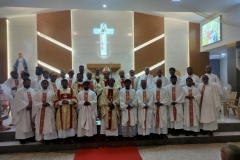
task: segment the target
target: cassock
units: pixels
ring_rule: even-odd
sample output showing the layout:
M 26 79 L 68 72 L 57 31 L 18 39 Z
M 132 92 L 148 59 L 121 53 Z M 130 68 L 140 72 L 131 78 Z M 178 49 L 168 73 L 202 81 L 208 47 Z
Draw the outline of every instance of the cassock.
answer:
M 34 123 L 32 120 L 32 112 L 33 111 L 25 109 L 30 105 L 33 104 L 34 97 L 36 93 L 34 89 L 30 88 L 27 89 L 23 87 L 19 89 L 18 89 L 15 95 L 14 100 L 15 107 L 13 115 L 14 115 L 13 123 L 14 123 L 16 128 L 15 137 L 17 139 L 26 139 L 34 136 Z
M 171 104 L 170 103 L 170 99 L 169 94 L 166 89 L 161 87 L 161 88 L 156 87 L 152 89 L 153 96 L 154 100 L 154 106 L 153 127 L 153 132 L 157 134 L 167 134 L 168 132 L 168 114 L 167 105 Z M 164 105 L 160 106 L 155 105 L 156 102 L 159 102 L 163 104 Z
M 99 75 L 99 76 L 94 75 L 92 78 L 93 79 L 97 82 L 95 83 L 100 83 L 100 81 L 104 80 L 104 76 L 103 75 Z
M 145 80 L 147 84 L 147 88 L 149 89 L 153 88 L 154 83 L 153 80 L 153 76 L 149 74 L 148 75 L 144 74 L 139 77 L 138 86 L 138 90 L 141 89 L 141 80 Z
M 80 137 L 87 136 L 89 137 L 94 135 L 97 134 L 96 118 L 97 116 L 97 98 L 96 93 L 89 89 L 88 91 L 84 90 L 78 93 L 77 97 L 78 101 L 78 127 L 77 136 Z M 86 106 L 84 105 L 85 101 L 87 101 L 91 103 L 91 105 Z
M 119 89 L 114 87 L 113 88 L 109 86 L 108 86 L 104 88 L 100 97 L 99 105 L 101 110 L 101 134 L 105 134 L 107 136 L 118 136 L 118 126 L 120 117 L 119 112 L 119 108 L 116 106 L 120 104 L 119 97 Z M 108 105 L 111 101 L 113 103 L 115 107 L 114 109 L 110 109 L 110 107 L 108 107 Z
M 62 88 L 61 85 L 60 85 L 57 83 L 50 81 L 49 84 L 48 89 L 55 93 L 55 91 L 56 93 L 58 89 Z
M 121 89 L 125 87 L 124 84 L 125 78 L 121 78 L 117 79 L 115 83 L 117 88 Z
M 129 77 L 129 78 L 131 81 L 131 88 L 135 90 L 136 92 L 138 88 L 138 78 L 134 76 L 133 77 Z
M 77 95 L 79 92 L 83 90 L 83 82 L 84 81 L 80 82 L 77 81 L 73 83 L 71 88 L 76 92 L 75 94 Z
M 153 95 L 151 91 L 152 90 L 146 89 L 139 89 L 136 94 L 137 98 L 138 106 L 138 135 L 148 135 L 154 131 L 152 131 L 153 117 L 153 110 L 154 104 Z M 148 109 L 143 108 L 146 106 L 149 106 Z
M 77 112 L 76 114 L 77 101 L 76 97 L 75 92 L 74 90 L 70 88 L 64 89 L 63 88 L 56 91 L 55 95 L 54 105 L 57 109 L 56 114 L 56 123 L 58 134 L 58 138 L 64 138 L 71 137 L 75 136 L 76 132 L 77 124 Z M 62 104 L 62 101 L 65 100 L 69 101 L 69 104 Z
M 212 73 L 208 74 L 209 73 L 204 74 L 207 75 L 209 79 L 208 83 L 217 82 L 217 83 L 221 83 L 217 75 L 216 75 Z M 202 76 L 201 78 L 201 83 L 202 81 Z
M 56 129 L 55 116 L 54 103 L 53 105 L 54 96 L 54 92 L 51 92 L 53 91 L 47 89 L 47 90 L 42 89 L 38 91 L 37 91 L 36 95 L 34 99 L 33 107 L 32 112 L 33 116 L 35 116 L 35 139 L 38 141 L 45 139 L 43 140 L 49 140 L 56 139 L 58 138 Z M 43 103 L 48 103 L 51 105 L 47 107 L 42 107 Z
M 181 78 L 179 76 L 175 75 L 177 78 L 177 83 L 175 84 L 180 84 L 181 82 Z M 168 81 L 168 84 L 171 84 L 171 75 L 170 75 L 166 77 Z
M 188 78 L 192 78 L 193 82 L 195 83 L 195 87 L 197 88 L 200 82 L 200 80 L 198 76 L 194 74 L 190 75 L 187 74 L 183 76 L 181 80 L 181 84 L 183 87 L 186 86 L 186 79 Z
M 134 89 L 131 89 L 127 90 L 126 88 L 122 88 L 120 91 L 120 100 L 121 118 L 121 122 L 122 136 L 125 137 L 132 137 L 136 136 L 137 132 L 137 100 L 136 93 Z M 134 107 L 130 109 L 128 109 L 126 108 L 129 106 Z
M 185 94 L 183 89 L 182 86 L 177 84 L 177 85 L 170 84 L 166 86 L 166 88 L 169 94 L 170 98 L 169 114 L 169 118 L 170 122 L 168 126 L 170 127 L 168 128 L 178 129 L 182 129 L 183 127 L 183 117 L 184 119 L 183 110 L 183 104 L 185 100 Z M 174 105 L 171 105 L 172 102 L 176 102 L 178 104 Z
M 198 88 L 199 92 L 201 93 L 200 106 L 200 128 L 206 131 L 211 131 L 216 130 L 218 129 L 218 125 L 217 121 L 218 117 L 218 112 L 220 111 L 221 105 L 218 97 L 219 97 L 216 86 L 212 84 L 206 84 L 208 85 L 200 84 Z
M 195 98 L 193 99 L 189 99 L 185 98 L 184 109 L 184 130 L 189 131 L 199 132 L 200 130 L 199 126 L 200 116 L 200 111 L 199 107 L 201 95 L 197 88 L 193 86 L 191 87 L 185 86 L 184 88 L 183 86 L 184 93 L 185 91 L 185 96 L 192 96 Z
M 158 79 L 161 79 L 162 81 L 162 87 L 165 87 L 168 83 L 168 82 L 167 78 L 162 75 L 161 77 L 157 76 L 153 79 L 154 86 L 156 86 L 156 83 Z M 153 88 L 154 88 L 154 87 L 153 86 Z

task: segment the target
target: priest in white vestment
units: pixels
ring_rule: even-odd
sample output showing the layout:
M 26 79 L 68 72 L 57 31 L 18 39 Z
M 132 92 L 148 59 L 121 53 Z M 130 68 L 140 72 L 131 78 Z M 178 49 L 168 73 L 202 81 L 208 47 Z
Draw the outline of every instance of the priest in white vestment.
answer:
M 186 86 L 186 80 L 187 78 L 191 78 L 193 81 L 193 85 L 197 88 L 200 82 L 200 80 L 198 76 L 194 74 L 193 73 L 193 68 L 192 67 L 188 67 L 187 70 L 187 74 L 183 76 L 181 80 L 181 84 L 183 87 Z
M 85 137 L 83 136 L 91 137 L 96 134 L 97 134 L 96 117 L 97 117 L 97 98 L 96 93 L 91 90 L 90 91 L 89 85 L 90 85 L 89 81 L 85 81 L 83 82 L 84 88 L 84 90 L 78 93 L 77 97 L 78 101 L 78 127 L 77 136 L 80 137 Z
M 145 136 L 150 134 L 153 133 L 153 112 L 154 103 L 152 91 L 147 88 L 147 83 L 145 80 L 141 80 L 141 89 L 138 90 L 136 94 L 137 98 L 138 106 L 138 135 L 140 135 Z
M 148 86 L 145 86 L 149 89 L 153 88 L 154 84 L 153 80 L 153 76 L 149 73 L 150 71 L 149 67 L 145 67 L 145 73 L 139 77 L 138 86 L 138 90 L 142 88 L 141 85 L 141 80 L 145 80 L 146 81 L 146 85 Z
M 57 74 L 54 72 L 53 71 L 50 75 L 50 80 L 49 84 L 48 89 L 55 93 L 56 91 L 57 93 L 57 90 L 61 88 L 61 84 L 60 86 L 57 82 L 56 84 Z
M 126 86 L 120 90 L 120 102 L 121 118 L 121 122 L 122 136 L 125 137 L 133 137 L 137 135 L 137 100 L 136 93 L 134 89 L 131 89 L 131 81 L 130 79 L 126 79 L 124 82 L 124 86 Z
M 76 79 L 74 76 L 74 70 L 73 69 L 69 69 L 68 72 L 69 77 L 65 78 L 68 80 L 68 84 L 69 86 L 67 87 L 71 88 L 73 83 L 77 80 Z
M 176 76 L 177 78 L 177 80 L 176 84 L 180 84 L 181 82 L 181 78 L 177 75 L 175 75 L 176 69 L 174 67 L 170 67 L 172 68 L 169 68 L 169 73 L 170 75 L 166 77 L 168 81 L 168 84 L 171 84 L 171 76 Z
M 119 99 L 119 89 L 115 87 L 114 86 L 115 81 L 114 78 L 109 78 L 109 86 L 108 86 L 104 88 L 100 97 L 99 104 L 99 106 L 101 110 L 101 129 L 100 133 L 103 134 L 105 134 L 107 136 L 118 136 L 119 128 L 118 130 L 119 120 L 120 122 L 119 107 L 120 102 Z
M 130 70 L 129 73 L 129 78 L 131 81 L 131 88 L 135 90 L 136 92 L 138 88 L 138 77 L 135 76 L 135 71 L 134 70 Z
M 43 74 L 43 68 L 41 67 L 36 67 L 35 74 L 31 79 L 37 82 L 37 84 L 40 82 L 42 82 L 40 81 L 44 79 Z
M 102 73 L 103 71 L 104 79 L 102 80 L 97 84 L 96 89 L 97 96 L 99 96 L 102 92 L 105 87 L 109 86 L 109 79 L 111 71 L 109 67 L 105 66 L 107 67 L 104 67 Z
M 38 82 L 38 86 L 39 90 L 42 89 L 41 83 L 43 80 L 47 80 L 49 83 L 51 81 L 49 71 L 43 71 L 43 78 Z
M 164 88 L 162 88 L 162 81 L 163 80 L 159 79 L 156 81 L 156 85 L 152 90 L 154 101 L 154 108 L 153 131 L 155 134 L 159 134 L 166 135 L 168 132 L 168 124 L 167 126 L 168 120 L 168 110 L 167 108 L 169 104 L 170 106 L 170 99 L 168 91 Z
M 126 73 L 122 70 L 120 70 L 119 73 L 119 78 L 117 78 L 115 83 L 117 87 L 118 89 L 119 87 L 119 90 L 123 88 L 124 88 L 125 74 Z
M 61 82 L 63 79 L 67 79 L 66 75 L 66 71 L 63 69 L 61 70 L 60 71 L 60 77 L 56 79 L 56 83 L 60 86 L 61 86 Z M 70 86 L 70 88 L 71 88 L 71 87 Z
M 212 67 L 209 65 L 207 65 L 206 68 L 206 74 L 204 75 L 207 75 L 209 79 L 208 82 L 209 83 L 215 82 L 220 83 L 221 83 L 217 75 L 213 74 L 212 71 Z M 202 78 L 201 76 L 201 81 L 203 84 Z
M 76 95 L 81 91 L 83 90 L 83 78 L 81 73 L 78 73 L 77 75 L 77 79 L 72 85 L 70 88 L 72 88 L 76 93 Z
M 97 68 L 96 67 L 95 72 L 96 70 L 95 75 L 91 76 L 93 77 L 91 78 L 95 80 L 97 84 L 101 81 L 104 80 L 104 76 L 102 75 L 100 75 L 100 70 L 101 69 Z
M 37 85 L 37 81 L 35 81 L 35 80 L 30 78 L 30 74 L 28 72 L 22 71 L 21 74 L 21 76 L 18 87 L 17 89 L 22 88 L 24 88 L 23 81 L 26 79 L 30 79 L 31 81 L 31 86 L 30 87 L 36 91 L 39 90 L 39 89 Z
M 219 115 L 219 112 L 221 108 L 221 104 L 220 102 L 218 93 L 217 88 L 214 84 L 209 83 L 208 80 L 209 80 L 207 75 L 203 75 L 202 78 L 203 84 L 200 84 L 198 88 L 201 94 L 200 107 L 200 126 L 203 131 L 204 131 L 203 134 L 209 134 L 209 136 L 213 136 L 213 131 L 217 130 L 218 128 L 218 124 L 217 120 Z
M 169 94 L 170 98 L 171 105 L 169 107 L 169 118 L 170 122 L 169 124 L 169 128 L 173 129 L 172 135 L 177 136 L 179 135 L 179 129 L 183 129 L 183 117 L 184 119 L 183 110 L 183 104 L 185 100 L 185 94 L 183 89 L 181 85 L 179 84 L 177 84 L 177 77 L 174 75 L 172 75 L 170 81 L 171 79 L 171 84 L 167 85 L 166 88 Z
M 193 135 L 193 136 L 197 136 L 197 132 L 201 131 L 200 130 L 199 124 L 200 118 L 200 111 L 199 107 L 201 95 L 197 88 L 193 85 L 193 81 L 191 78 L 187 78 L 186 81 L 187 86 L 183 87 L 185 94 L 184 113 L 184 129 L 186 132 L 186 136 Z
M 154 87 L 152 88 L 155 88 L 156 83 L 158 79 L 161 79 L 162 83 L 161 87 L 165 87 L 168 83 L 168 81 L 166 77 L 162 75 L 162 71 L 160 67 L 157 71 L 157 75 L 158 76 L 154 77 L 153 81 L 154 83 Z
M 96 92 L 96 88 L 97 84 L 96 79 L 95 81 L 92 77 L 92 73 L 90 72 L 88 72 L 87 75 L 87 80 L 89 83 L 89 89 L 95 92 Z
M 32 119 L 32 106 L 34 98 L 36 93 L 34 89 L 30 88 L 31 82 L 31 80 L 29 79 L 25 79 L 23 83 L 23 87 L 17 90 L 17 91 L 14 98 L 14 102 L 15 106 L 14 112 L 15 119 L 14 117 L 13 123 L 16 127 L 15 138 L 19 140 L 21 144 L 25 144 L 26 143 L 26 139 L 33 137 L 34 137 L 34 123 Z
M 56 129 L 55 116 L 55 111 L 53 103 L 54 99 L 54 92 L 48 89 L 47 90 L 49 83 L 47 80 L 43 80 L 41 83 L 42 89 L 36 92 L 36 95 L 34 99 L 32 114 L 35 119 L 35 139 L 38 141 L 44 140 L 48 140 L 46 141 L 56 139 L 58 138 Z

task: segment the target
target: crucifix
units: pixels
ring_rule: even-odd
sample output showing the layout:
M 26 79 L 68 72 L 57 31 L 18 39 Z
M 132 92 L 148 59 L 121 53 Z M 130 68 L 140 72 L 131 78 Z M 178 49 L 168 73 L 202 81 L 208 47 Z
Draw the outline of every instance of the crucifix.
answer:
M 93 30 L 93 34 L 99 34 L 100 36 L 100 56 L 107 56 L 107 35 L 113 35 L 114 33 L 114 29 L 112 28 L 107 28 L 107 24 L 104 22 L 100 22 L 100 28 L 94 28 Z

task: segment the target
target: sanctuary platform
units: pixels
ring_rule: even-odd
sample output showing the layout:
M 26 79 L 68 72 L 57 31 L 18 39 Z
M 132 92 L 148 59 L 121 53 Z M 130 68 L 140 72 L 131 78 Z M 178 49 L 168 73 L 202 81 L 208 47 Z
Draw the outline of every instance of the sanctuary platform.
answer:
M 173 136 L 169 134 L 167 135 L 168 139 L 154 139 L 156 138 L 148 139 L 135 139 L 133 138 L 129 140 L 124 140 L 120 138 L 118 141 L 105 141 L 104 136 L 99 134 L 95 136 L 91 141 L 83 141 L 73 143 L 59 144 L 45 145 L 38 142 L 29 143 L 22 145 L 15 138 L 15 127 L 12 127 L 12 129 L 4 132 L 0 132 L 0 153 L 6 153 L 29 152 L 44 152 L 66 150 L 74 150 L 86 148 L 114 147 L 127 146 L 137 146 L 160 145 L 183 144 L 198 144 L 215 143 L 236 142 L 240 142 L 240 121 L 234 115 L 230 115 L 230 118 L 221 115 L 218 123 L 219 129 L 215 132 L 213 137 L 209 137 L 208 135 L 204 135 L 198 134 L 197 137 L 190 136 L 186 136 L 183 134 L 179 136 Z M 4 120 L 4 125 L 8 125 L 11 118 Z M 100 128 L 98 124 L 98 133 Z

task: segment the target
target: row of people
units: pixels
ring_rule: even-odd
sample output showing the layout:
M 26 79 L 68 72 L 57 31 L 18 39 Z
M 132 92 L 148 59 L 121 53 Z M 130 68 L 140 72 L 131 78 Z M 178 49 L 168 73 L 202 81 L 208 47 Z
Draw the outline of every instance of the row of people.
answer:
M 170 79 L 171 83 L 165 87 L 162 87 L 162 80 L 158 79 L 154 88 L 148 90 L 146 80 L 141 80 L 141 88 L 136 92 L 131 87 L 131 80 L 127 78 L 124 82 L 124 87 L 120 90 L 114 86 L 115 82 L 114 78 L 109 78 L 108 85 L 102 89 L 99 100 L 97 102 L 97 94 L 91 90 L 89 81 L 83 81 L 83 90 L 77 93 L 71 88 L 69 88 L 68 80 L 64 79 L 61 82 L 62 87 L 55 92 L 55 93 L 48 89 L 49 83 L 46 79 L 41 82 L 42 89 L 36 92 L 31 87 L 31 79 L 24 79 L 22 88 L 18 89 L 14 98 L 13 121 L 16 127 L 16 138 L 23 144 L 27 138 L 32 138 L 35 133 L 36 140 L 48 140 L 58 138 L 63 139 L 69 137 L 74 137 L 76 133 L 79 137 L 88 136 L 92 136 L 97 133 L 96 122 L 96 118 L 98 114 L 97 109 L 97 104 L 99 105 L 101 121 L 101 129 L 100 133 L 109 136 L 118 136 L 119 134 L 125 137 L 132 137 L 136 135 L 148 135 L 152 133 L 159 134 L 167 134 L 168 128 L 173 129 L 173 135 L 179 135 L 178 130 L 182 129 L 196 133 L 201 129 L 208 131 L 211 137 L 212 131 L 217 129 L 217 112 L 220 106 L 218 99 L 219 94 L 215 85 L 208 83 L 208 76 L 204 75 L 202 79 L 204 83 L 199 85 L 198 89 L 193 85 L 193 81 L 190 77 L 186 79 L 187 86 L 183 87 L 177 83 L 177 77 L 173 75 Z M 34 126 L 36 127 L 34 134 Z

